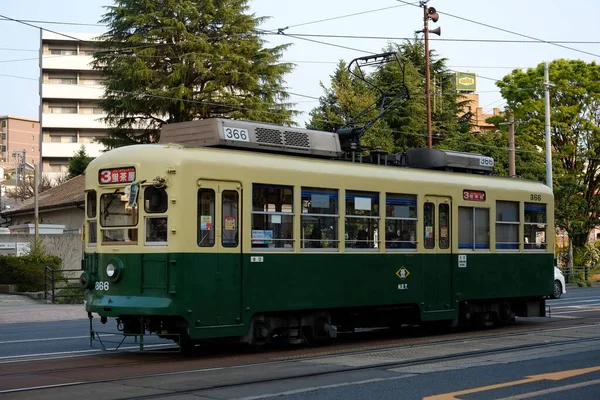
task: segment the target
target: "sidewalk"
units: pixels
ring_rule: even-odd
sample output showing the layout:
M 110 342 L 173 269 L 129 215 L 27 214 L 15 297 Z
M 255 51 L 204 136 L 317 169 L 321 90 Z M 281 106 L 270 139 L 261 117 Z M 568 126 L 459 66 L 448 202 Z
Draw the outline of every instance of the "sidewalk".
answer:
M 32 299 L 26 296 L 9 294 L 0 294 L 0 324 L 36 322 L 59 321 L 81 319 L 87 319 L 87 315 L 83 304 L 70 305 L 56 304 L 46 304 Z

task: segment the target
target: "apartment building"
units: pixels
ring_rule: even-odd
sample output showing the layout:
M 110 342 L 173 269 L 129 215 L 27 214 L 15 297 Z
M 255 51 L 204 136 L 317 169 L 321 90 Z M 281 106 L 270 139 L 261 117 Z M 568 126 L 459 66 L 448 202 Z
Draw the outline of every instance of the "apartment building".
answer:
M 28 163 L 38 165 L 40 160 L 39 142 L 40 125 L 37 120 L 13 116 L 0 116 L 0 166 L 7 168 L 13 166 L 16 159 L 20 162 L 23 160 Z
M 467 104 L 459 115 L 459 117 L 469 114 L 471 118 L 472 126 L 471 131 L 475 133 L 483 133 L 496 130 L 496 128 L 493 124 L 487 123 L 486 120 L 491 117 L 500 115 L 500 111 L 499 108 L 493 108 L 491 113 L 484 113 L 484 109 L 480 107 L 479 96 L 476 92 L 477 84 L 477 76 L 475 73 L 465 72 L 456 72 L 451 77 L 456 90 L 459 93 L 463 96 L 459 101 L 466 101 Z
M 68 33 L 68 37 L 52 32 L 42 31 L 40 49 L 41 83 L 40 94 L 42 102 L 41 124 L 43 136 L 41 146 L 42 167 L 44 173 L 65 173 L 68 169 L 68 159 L 84 144 L 87 154 L 96 158 L 104 148 L 101 144 L 95 142 L 96 138 L 107 135 L 107 126 L 102 120 L 106 116 L 97 104 L 97 100 L 103 95 L 102 76 L 99 71 L 94 71 L 91 65 L 94 49 L 92 43 L 99 34 Z

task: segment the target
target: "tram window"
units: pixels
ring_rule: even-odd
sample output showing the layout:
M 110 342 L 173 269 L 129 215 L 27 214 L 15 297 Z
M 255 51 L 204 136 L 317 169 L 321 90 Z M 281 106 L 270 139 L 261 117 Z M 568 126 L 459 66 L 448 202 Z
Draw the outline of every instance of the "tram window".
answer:
M 450 208 L 449 204 L 443 203 L 438 206 L 439 212 L 439 249 L 448 249 L 450 245 Z
M 167 193 L 165 189 L 161 187 L 155 187 L 151 186 L 146 188 L 144 192 L 144 208 L 146 213 L 163 213 L 167 211 L 168 205 L 168 197 Z
M 301 248 L 337 249 L 339 241 L 338 238 L 338 190 L 332 189 L 310 188 L 303 187 L 301 191 L 302 205 L 301 223 L 302 233 Z
M 433 249 L 435 246 L 435 204 L 428 202 L 424 204 L 424 214 L 423 218 L 424 228 L 424 247 L 427 249 Z
M 200 247 L 213 247 L 215 244 L 215 228 L 214 224 L 215 218 L 215 192 L 211 189 L 199 189 L 198 193 L 197 226 L 197 242 Z
M 86 204 L 87 210 L 87 217 L 90 218 L 95 218 L 96 216 L 97 198 L 96 193 L 97 192 L 92 190 L 87 193 L 87 200 Z
M 379 247 L 379 194 L 375 192 L 347 191 L 345 196 L 346 202 L 345 235 L 345 244 L 347 249 L 371 249 Z
M 386 193 L 386 218 L 385 222 L 386 232 L 386 249 L 416 249 L 416 244 L 417 204 L 417 195 L 396 194 Z
M 519 227 L 520 223 L 519 212 L 519 202 L 505 201 L 496 201 L 496 249 L 501 250 L 517 250 L 519 247 Z
M 239 216 L 238 212 L 239 196 L 237 191 L 233 190 L 225 190 L 222 194 L 222 243 L 223 247 L 238 247 L 239 237 L 238 230 Z
M 95 221 L 89 221 L 88 224 L 87 239 L 88 237 L 88 244 L 92 245 L 93 244 L 95 245 L 97 242 L 97 222 Z
M 524 248 L 527 250 L 541 250 L 546 249 L 547 244 L 546 241 L 546 227 L 547 221 L 546 204 L 532 203 L 524 203 L 524 214 L 525 219 L 524 224 L 524 231 L 525 241 Z
M 146 217 L 146 244 L 153 245 L 167 245 L 167 217 Z
M 100 198 L 100 224 L 104 227 L 132 226 L 137 225 L 138 219 L 138 207 L 130 207 L 128 203 L 129 196 L 124 193 L 117 190 L 111 193 L 102 194 Z
M 253 184 L 252 195 L 253 200 L 252 205 L 252 223 L 251 242 L 252 248 L 266 248 L 289 249 L 293 248 L 293 186 L 257 184 Z
M 483 249 L 489 249 L 489 209 L 485 208 L 463 207 L 459 207 L 459 219 L 458 223 L 459 235 L 459 249 L 470 249 L 474 250 Z

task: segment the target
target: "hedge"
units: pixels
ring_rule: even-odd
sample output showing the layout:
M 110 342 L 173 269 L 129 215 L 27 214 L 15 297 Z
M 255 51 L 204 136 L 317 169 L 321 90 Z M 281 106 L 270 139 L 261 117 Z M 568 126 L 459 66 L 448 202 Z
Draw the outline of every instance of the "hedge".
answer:
M 45 290 L 44 286 L 45 268 L 47 266 L 56 269 L 60 269 L 62 262 L 59 257 L 52 255 L 45 255 L 33 254 L 35 255 L 13 256 L 0 256 L 0 284 L 6 284 L 17 285 L 17 290 L 21 292 L 36 292 Z M 55 279 L 58 278 L 55 273 Z

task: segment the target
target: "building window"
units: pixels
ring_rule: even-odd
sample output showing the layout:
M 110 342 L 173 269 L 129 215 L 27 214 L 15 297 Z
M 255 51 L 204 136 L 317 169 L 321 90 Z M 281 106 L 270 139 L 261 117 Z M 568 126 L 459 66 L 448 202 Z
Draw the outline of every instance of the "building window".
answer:
M 506 250 L 510 249 L 515 250 L 519 248 L 519 227 L 520 223 L 519 214 L 519 202 L 505 201 L 496 201 L 496 249 L 501 250 Z
M 396 194 L 386 193 L 386 218 L 385 222 L 386 232 L 386 249 L 415 249 L 417 214 L 417 195 Z
M 339 216 L 338 207 L 338 190 L 334 189 L 310 188 L 303 187 L 301 192 L 302 204 L 301 224 L 302 228 L 302 236 L 301 247 L 313 249 L 337 249 L 339 241 L 338 236 L 338 220 Z
M 525 241 L 524 248 L 527 250 L 542 250 L 546 249 L 547 242 L 546 239 L 546 227 L 547 221 L 546 204 L 532 203 L 525 203 L 524 208 L 525 219 L 524 224 L 524 237 Z
M 49 105 L 49 112 L 53 114 L 77 114 L 77 106 L 75 105 L 65 105 L 58 104 L 54 105 Z
M 64 173 L 68 172 L 68 164 L 52 164 L 52 163 L 48 166 L 50 167 L 50 171 L 48 172 L 57 173 Z
M 373 192 L 346 191 L 346 202 L 345 231 L 345 244 L 347 249 L 370 249 L 379 248 L 379 193 Z
M 49 51 L 51 55 L 77 55 L 77 51 L 76 49 L 56 48 L 50 48 Z
M 288 186 L 257 184 L 253 184 L 252 195 L 253 200 L 252 211 L 252 225 L 251 238 L 252 248 L 266 248 L 289 249 L 293 248 L 293 186 Z
M 237 191 L 231 190 L 226 190 L 222 192 L 222 243 L 223 247 L 237 247 L 239 242 L 239 195 Z
M 210 189 L 200 189 L 198 192 L 198 203 L 197 220 L 198 224 L 197 229 L 197 242 L 200 247 L 213 247 L 215 243 L 215 232 L 213 224 L 215 220 L 215 211 L 216 199 L 214 190 Z
M 458 225 L 459 233 L 459 248 L 475 250 L 489 249 L 489 209 L 485 208 L 463 207 L 458 207 L 459 215 Z

